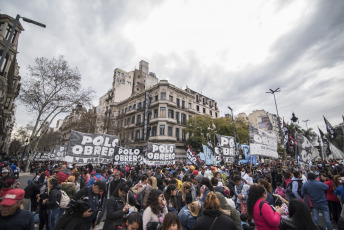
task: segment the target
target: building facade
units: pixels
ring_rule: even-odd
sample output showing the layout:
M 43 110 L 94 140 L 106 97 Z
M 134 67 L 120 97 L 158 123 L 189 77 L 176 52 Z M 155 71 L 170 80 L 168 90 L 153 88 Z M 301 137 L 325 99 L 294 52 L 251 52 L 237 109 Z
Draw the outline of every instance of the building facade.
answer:
M 15 111 L 16 107 L 14 103 L 15 100 L 19 94 L 20 88 L 20 83 L 19 68 L 16 57 L 17 53 L 19 35 L 24 29 L 19 22 L 12 38 L 9 49 L 6 55 L 3 63 L 0 67 L 0 154 L 8 153 L 8 146 L 9 148 L 11 134 L 14 126 L 15 120 Z M 14 18 L 4 14 L 0 14 L 0 52 L 1 56 L 6 44 L 13 26 Z
M 100 103 L 98 109 L 97 130 L 101 132 L 119 136 L 121 145 L 128 146 L 146 146 L 148 142 L 171 144 L 176 144 L 176 150 L 177 156 L 181 157 L 185 156 L 185 142 L 189 135 L 185 130 L 186 126 L 186 121 L 193 116 L 202 115 L 208 115 L 212 117 L 219 117 L 220 112 L 216 101 L 194 91 L 189 88 L 183 89 L 177 87 L 171 84 L 166 80 L 160 80 L 158 83 L 156 76 L 152 73 L 148 73 L 148 62 L 140 61 L 140 70 L 135 70 L 133 76 L 132 89 L 132 93 L 128 98 L 118 101 L 114 92 L 116 90 L 111 90 L 100 99 Z M 113 85 L 117 83 L 117 78 L 114 78 L 115 83 Z

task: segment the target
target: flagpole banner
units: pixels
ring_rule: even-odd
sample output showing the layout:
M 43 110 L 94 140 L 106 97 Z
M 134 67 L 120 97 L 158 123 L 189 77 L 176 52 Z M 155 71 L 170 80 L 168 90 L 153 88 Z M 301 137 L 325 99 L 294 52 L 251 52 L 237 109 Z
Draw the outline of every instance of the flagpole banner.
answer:
M 151 166 L 154 165 L 171 165 L 175 164 L 175 157 L 176 159 L 175 148 L 176 150 L 175 144 L 161 144 L 148 142 L 146 156 L 145 155 L 146 164 Z
M 324 119 L 327 131 L 329 134 L 330 140 L 332 140 L 336 138 L 336 134 L 334 129 L 327 119 L 324 117 Z
M 143 148 L 141 147 L 124 147 L 120 146 L 116 148 L 114 156 L 114 165 L 133 165 L 143 160 Z
M 113 135 L 101 134 L 95 134 L 83 133 L 72 130 L 70 136 L 68 148 L 66 152 L 65 161 L 69 163 L 76 163 L 80 165 L 91 163 L 96 164 L 102 164 L 113 163 L 115 148 L 118 146 L 119 140 L 118 136 Z
M 317 158 L 319 155 L 319 153 L 317 149 L 313 147 L 313 146 L 309 140 L 304 136 L 298 133 L 296 133 L 296 137 L 298 153 L 300 158 L 300 161 L 304 163 L 308 163 L 313 160 Z
M 234 163 L 236 154 L 235 153 L 235 144 L 234 137 L 228 136 L 224 136 L 216 134 L 215 133 L 216 141 L 216 145 L 215 150 L 217 159 L 215 160 L 220 163 L 223 158 L 224 163 Z M 219 155 L 219 159 L 218 157 Z
M 250 150 L 250 152 L 251 156 L 255 155 L 260 156 L 275 158 L 278 158 L 277 147 L 277 137 L 274 135 L 265 131 L 256 128 L 251 125 L 249 125 Z
M 330 142 L 329 143 L 329 147 L 331 151 L 331 154 L 329 155 L 329 159 L 344 159 L 344 153 L 334 145 Z
M 201 160 L 199 158 L 194 152 L 188 144 L 187 149 L 188 147 L 186 155 L 188 160 L 194 165 L 198 167 L 202 166 L 201 165 Z
M 323 143 L 323 148 L 325 152 L 324 153 L 325 158 L 326 158 L 331 154 L 331 150 L 330 147 L 329 142 L 326 136 L 320 128 L 318 127 L 321 139 Z
M 213 165 L 214 160 L 214 156 L 213 151 L 207 146 L 209 145 L 206 145 L 202 144 L 203 148 L 204 157 L 204 161 L 206 165 Z
M 55 149 L 52 150 L 52 153 L 54 153 L 56 157 L 56 160 L 61 161 L 65 161 L 66 152 L 67 148 L 67 145 L 62 146 L 60 145 L 56 145 Z

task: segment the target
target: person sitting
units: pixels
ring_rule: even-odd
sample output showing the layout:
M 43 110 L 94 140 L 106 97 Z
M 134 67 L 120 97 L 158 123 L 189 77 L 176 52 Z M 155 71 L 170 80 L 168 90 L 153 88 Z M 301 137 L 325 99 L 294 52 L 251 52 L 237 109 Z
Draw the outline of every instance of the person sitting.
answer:
M 292 199 L 289 203 L 288 212 L 289 210 L 289 217 L 283 218 L 281 220 L 279 228 L 281 230 L 320 230 L 325 229 L 324 227 L 317 225 L 313 222 L 312 217 L 308 210 L 306 206 L 301 200 L 297 199 Z
M 193 228 L 195 230 L 202 230 L 221 229 L 225 226 L 227 230 L 237 229 L 232 219 L 229 217 L 230 213 L 229 211 L 225 211 L 221 209 L 220 202 L 213 191 L 209 192 L 205 200 L 204 204 L 204 208 L 203 215 L 198 218 L 197 219 L 195 224 Z

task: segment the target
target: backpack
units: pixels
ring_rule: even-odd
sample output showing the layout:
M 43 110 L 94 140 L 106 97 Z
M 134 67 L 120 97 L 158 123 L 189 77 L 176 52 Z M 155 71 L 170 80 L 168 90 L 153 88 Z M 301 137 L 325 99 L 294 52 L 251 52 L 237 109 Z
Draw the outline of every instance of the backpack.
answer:
M 60 208 L 67 208 L 68 203 L 69 205 L 70 199 L 66 192 L 62 190 L 61 191 L 61 197 L 60 204 Z
M 294 197 L 295 197 L 292 191 L 292 185 L 294 181 L 296 181 L 298 184 L 298 188 L 297 192 L 301 197 L 302 182 L 301 180 L 292 180 L 287 186 L 286 189 L 286 193 L 291 196 Z
M 259 204 L 260 216 L 262 216 L 262 208 L 264 203 L 269 204 L 265 201 L 261 201 Z M 275 212 L 275 209 L 273 208 L 269 205 L 274 212 Z
M 95 181 L 95 182 L 99 180 L 102 180 L 103 179 L 102 175 L 99 179 L 95 176 L 93 176 L 93 177 Z

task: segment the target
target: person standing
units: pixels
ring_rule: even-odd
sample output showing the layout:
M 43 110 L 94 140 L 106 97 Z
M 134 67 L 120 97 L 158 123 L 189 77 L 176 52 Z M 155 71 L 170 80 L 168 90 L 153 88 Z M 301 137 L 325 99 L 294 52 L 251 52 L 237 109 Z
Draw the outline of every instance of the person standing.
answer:
M 4 197 L 0 204 L 0 222 L 1 230 L 14 230 L 18 229 L 33 230 L 35 229 L 34 224 L 34 218 L 33 214 L 29 211 L 23 210 L 19 207 L 23 204 L 23 202 L 25 191 L 22 189 L 15 188 L 17 189 L 11 189 Z
M 319 212 L 321 212 L 326 224 L 328 230 L 332 230 L 332 224 L 330 220 L 330 217 L 328 204 L 327 199 L 325 193 L 325 191 L 329 189 L 329 186 L 321 182 L 317 181 L 316 180 L 316 175 L 312 173 L 308 173 L 308 181 L 302 186 L 301 195 L 304 196 L 309 195 L 309 197 L 313 205 L 312 213 L 313 215 L 313 221 L 317 224 L 319 224 Z

